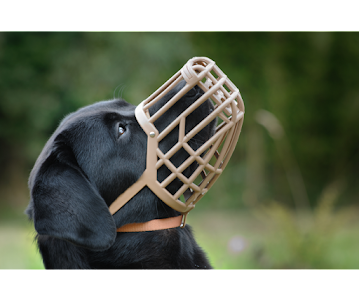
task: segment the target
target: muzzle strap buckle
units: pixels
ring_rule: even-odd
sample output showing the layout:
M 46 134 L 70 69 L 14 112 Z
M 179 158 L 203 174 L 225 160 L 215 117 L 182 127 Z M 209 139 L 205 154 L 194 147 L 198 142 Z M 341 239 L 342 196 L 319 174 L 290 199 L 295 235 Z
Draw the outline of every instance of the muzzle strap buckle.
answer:
M 182 221 L 180 227 L 180 228 L 184 228 L 186 224 L 186 220 L 187 218 L 188 212 L 187 212 L 183 214 L 182 217 Z

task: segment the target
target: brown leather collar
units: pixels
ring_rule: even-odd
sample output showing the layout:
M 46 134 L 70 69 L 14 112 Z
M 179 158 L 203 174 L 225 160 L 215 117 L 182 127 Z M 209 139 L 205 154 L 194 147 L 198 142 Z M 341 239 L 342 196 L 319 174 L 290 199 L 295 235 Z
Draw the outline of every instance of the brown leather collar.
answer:
M 153 231 L 167 229 L 174 228 L 182 226 L 183 222 L 182 223 L 183 216 L 181 215 L 179 216 L 162 219 L 155 219 L 147 222 L 141 223 L 137 223 L 127 224 L 119 228 L 117 228 L 117 232 L 136 232 Z

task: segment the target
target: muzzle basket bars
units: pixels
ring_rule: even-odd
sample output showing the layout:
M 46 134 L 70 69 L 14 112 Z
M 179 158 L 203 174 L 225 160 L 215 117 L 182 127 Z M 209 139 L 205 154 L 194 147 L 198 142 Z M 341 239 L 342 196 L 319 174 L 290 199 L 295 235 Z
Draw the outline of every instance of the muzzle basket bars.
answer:
M 113 202 L 109 209 L 112 214 L 116 212 L 144 187 L 148 186 L 164 203 L 183 214 L 187 214 L 213 185 L 225 168 L 234 150 L 242 127 L 244 115 L 244 104 L 238 89 L 218 67 L 213 60 L 203 57 L 196 57 L 189 60 L 181 70 L 174 75 L 154 93 L 138 105 L 135 112 L 137 120 L 148 137 L 147 148 L 146 169 L 137 182 L 130 187 Z M 161 132 L 156 129 L 154 122 L 195 85 L 199 86 L 205 93 L 191 105 Z M 214 110 L 187 134 L 185 134 L 186 117 L 209 98 L 214 103 Z M 192 149 L 188 143 L 192 138 L 217 117 L 217 125 L 215 134 L 206 142 L 196 150 Z M 150 117 L 149 109 L 177 85 L 182 80 L 186 80 L 186 85 L 161 108 Z M 177 126 L 179 126 L 178 142 L 166 153 L 162 153 L 158 146 L 159 142 Z M 170 158 L 183 147 L 190 156 L 177 168 L 171 163 Z M 160 183 L 157 179 L 157 171 L 164 164 L 172 173 Z M 172 195 L 166 188 L 176 177 L 184 184 Z M 190 165 L 197 160 L 198 166 L 189 178 L 181 173 Z M 180 200 L 182 194 L 184 201 Z

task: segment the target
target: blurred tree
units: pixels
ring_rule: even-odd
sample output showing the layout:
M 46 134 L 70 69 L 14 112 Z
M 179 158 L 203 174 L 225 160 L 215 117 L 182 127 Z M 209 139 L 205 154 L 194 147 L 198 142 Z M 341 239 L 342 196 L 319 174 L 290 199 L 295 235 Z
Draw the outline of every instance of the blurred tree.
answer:
M 245 149 L 246 167 L 247 181 L 245 199 L 251 202 L 259 199 L 274 198 L 285 203 L 293 203 L 283 169 L 281 156 L 275 150 L 273 141 L 256 124 L 254 116 L 258 109 L 264 109 L 273 113 L 283 125 L 295 157 L 301 170 L 313 205 L 324 187 L 330 182 L 341 179 L 346 183 L 347 187 L 342 193 L 342 204 L 357 201 L 359 193 L 358 178 L 356 174 L 359 167 L 358 150 L 359 133 L 358 129 L 359 100 L 359 33 L 281 33 L 221 32 L 211 33 L 192 33 L 192 42 L 201 53 L 214 59 L 240 89 L 246 105 L 246 114 L 242 137 L 234 155 L 241 158 Z
M 255 119 L 256 114 L 261 108 L 270 112 L 282 123 L 292 154 L 301 170 L 312 206 L 326 184 L 339 179 L 344 183 L 341 200 L 342 204 L 355 202 L 359 193 L 357 171 L 359 167 L 358 150 L 359 76 L 357 71 L 359 66 L 359 33 L 292 33 L 284 32 L 254 33 L 250 32 L 112 33 L 69 32 L 49 33 L 8 32 L 0 34 L 0 188 L 2 196 L 0 202 L 22 200 L 27 195 L 26 179 L 45 142 L 65 115 L 85 105 L 104 99 L 122 97 L 136 105 L 149 95 L 185 64 L 188 59 L 194 56 L 207 56 L 213 59 L 239 88 L 244 99 L 246 108 L 246 117 L 239 143 L 229 165 L 223 175 L 200 206 L 236 207 L 274 198 L 282 203 L 293 204 L 293 199 L 284 168 L 283 154 L 277 152 L 274 141 Z M 222 191 L 228 192 L 223 197 Z
M 0 163 L 2 167 L 0 177 L 2 197 L 0 202 L 7 200 L 15 203 L 20 199 L 25 202 L 24 198 L 27 194 L 26 179 L 35 161 L 46 141 L 64 116 L 82 106 L 106 99 L 123 96 L 127 101 L 137 104 L 150 94 L 187 61 L 190 56 L 191 47 L 186 41 L 185 35 L 181 33 L 47 33 L 37 33 L 0 33 Z

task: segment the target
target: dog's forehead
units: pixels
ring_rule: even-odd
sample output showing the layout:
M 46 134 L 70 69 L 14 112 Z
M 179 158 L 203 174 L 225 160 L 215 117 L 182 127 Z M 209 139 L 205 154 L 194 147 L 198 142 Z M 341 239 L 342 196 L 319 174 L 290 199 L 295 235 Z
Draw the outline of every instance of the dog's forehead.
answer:
M 116 113 L 124 117 L 134 117 L 135 111 L 135 106 L 130 104 L 122 99 L 116 99 L 114 100 L 101 101 L 85 107 L 83 107 L 72 113 L 66 116 L 60 123 L 59 128 L 66 127 L 68 125 L 91 118 L 91 119 L 95 119 L 101 117 L 105 114 L 110 113 Z

